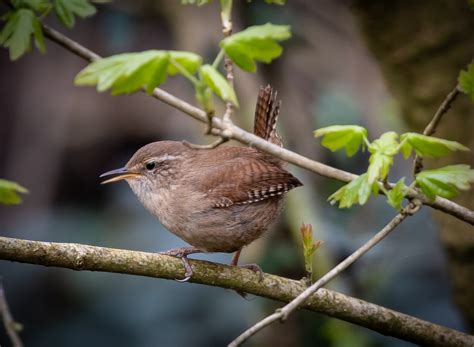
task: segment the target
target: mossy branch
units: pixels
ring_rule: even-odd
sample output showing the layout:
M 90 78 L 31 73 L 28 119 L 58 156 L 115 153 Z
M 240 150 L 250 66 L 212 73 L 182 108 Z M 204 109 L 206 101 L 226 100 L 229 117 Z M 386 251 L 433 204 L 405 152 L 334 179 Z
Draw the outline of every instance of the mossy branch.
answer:
M 57 243 L 25 240 L 5 237 L 0 237 L 0 259 L 18 262 L 80 270 L 110 272 L 168 279 L 181 278 L 184 270 L 181 260 L 169 256 L 152 253 L 99 247 L 70 243 Z M 404 314 L 333 291 L 321 288 L 302 305 L 303 308 L 360 325 L 384 334 L 422 345 L 441 346 L 466 346 L 474 344 L 474 337 L 469 335 Z M 202 261 L 191 260 L 194 272 L 191 282 L 231 289 L 288 303 L 307 288 L 302 282 L 264 273 L 263 280 L 259 281 L 259 275 L 247 269 Z

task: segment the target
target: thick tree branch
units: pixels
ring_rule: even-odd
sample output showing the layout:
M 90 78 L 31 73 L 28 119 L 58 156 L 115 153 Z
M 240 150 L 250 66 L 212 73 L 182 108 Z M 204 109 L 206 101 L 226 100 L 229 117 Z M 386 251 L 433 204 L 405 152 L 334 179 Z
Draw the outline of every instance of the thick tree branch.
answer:
M 352 181 L 357 175 L 320 163 L 271 143 L 259 137 L 236 126 L 231 122 L 226 122 L 214 116 L 212 120 L 214 129 L 211 134 L 219 136 L 233 139 L 271 154 L 293 164 L 323 176 L 346 182 Z M 435 209 L 442 211 L 470 224 L 474 226 L 474 211 L 443 198 L 438 197 L 433 201 L 410 192 L 407 197 L 411 199 L 415 198 L 419 198 L 423 204 L 430 206 Z M 179 110 L 197 120 L 207 124 L 208 120 L 206 113 L 202 110 L 182 100 L 159 88 L 154 89 L 152 96 L 161 101 Z M 75 54 L 89 61 L 97 60 L 100 56 L 53 29 L 43 24 L 44 35 L 48 38 Z
M 228 347 L 236 347 L 240 345 L 252 336 L 269 325 L 278 320 L 285 321 L 291 313 L 299 307 L 323 286 L 337 276 L 385 238 L 390 233 L 408 216 L 413 214 L 419 211 L 421 205 L 415 205 L 411 203 L 392 219 L 387 225 L 364 244 L 345 259 L 333 268 L 289 303 L 271 315 L 258 322 L 237 337 Z
M 101 271 L 169 279 L 180 278 L 184 271 L 182 263 L 178 258 L 152 253 L 97 247 L 79 244 L 43 242 L 0 237 L 0 259 L 33 264 L 66 268 L 77 270 Z M 381 333 L 423 345 L 440 346 L 468 346 L 474 344 L 474 336 L 472 336 L 373 304 L 322 288 L 304 303 L 301 307 L 363 326 Z M 194 272 L 191 282 L 227 288 L 285 302 L 290 301 L 299 295 L 306 288 L 302 282 L 292 280 L 264 273 L 263 280 L 259 282 L 259 275 L 250 270 L 241 268 L 201 261 L 191 260 Z

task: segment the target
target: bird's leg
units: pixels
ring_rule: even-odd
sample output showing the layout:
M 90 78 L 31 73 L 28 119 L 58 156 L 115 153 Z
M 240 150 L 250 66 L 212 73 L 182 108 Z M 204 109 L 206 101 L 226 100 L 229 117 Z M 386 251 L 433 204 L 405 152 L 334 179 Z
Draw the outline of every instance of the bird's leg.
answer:
M 234 254 L 230 263 L 231 266 L 237 266 L 238 262 L 242 249 L 243 248 L 241 248 L 237 250 Z
M 238 265 L 238 262 L 242 249 L 241 247 L 240 249 L 236 251 L 230 263 L 230 265 L 234 266 L 238 266 L 244 268 L 246 268 L 253 271 L 259 275 L 259 281 L 263 281 L 263 272 L 261 268 L 258 264 L 255 263 L 251 264 Z
M 176 281 L 181 282 L 186 282 L 191 278 L 193 274 L 193 270 L 188 258 L 187 257 L 188 255 L 198 253 L 202 253 L 203 251 L 195 247 L 192 246 L 188 247 L 184 247 L 172 249 L 165 252 L 160 252 L 160 254 L 167 255 L 179 258 L 182 260 L 185 270 L 184 279 L 175 279 Z

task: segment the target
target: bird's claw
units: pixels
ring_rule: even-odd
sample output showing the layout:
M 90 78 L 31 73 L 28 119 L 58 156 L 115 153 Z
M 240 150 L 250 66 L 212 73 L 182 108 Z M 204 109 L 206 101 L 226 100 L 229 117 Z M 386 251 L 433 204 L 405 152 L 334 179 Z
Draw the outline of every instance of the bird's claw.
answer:
M 184 278 L 182 279 L 174 279 L 178 282 L 186 282 L 191 278 L 193 274 L 193 270 L 191 265 L 189 262 L 189 260 L 186 255 L 182 255 L 181 257 L 177 256 L 182 260 L 185 270 Z
M 194 253 L 196 252 L 190 252 L 190 249 L 184 248 L 176 248 L 178 249 L 173 249 L 163 252 L 159 252 L 159 254 L 171 256 L 176 257 L 182 260 L 185 270 L 184 278 L 182 279 L 175 279 L 175 281 L 180 282 L 187 282 L 191 278 L 193 274 L 193 270 L 188 258 L 187 257 L 188 254 Z
M 190 275 L 186 275 L 186 274 L 185 272 L 185 277 L 183 279 L 179 279 L 175 278 L 174 280 L 178 282 L 183 283 L 189 281 L 189 280 L 192 276 L 192 274 Z

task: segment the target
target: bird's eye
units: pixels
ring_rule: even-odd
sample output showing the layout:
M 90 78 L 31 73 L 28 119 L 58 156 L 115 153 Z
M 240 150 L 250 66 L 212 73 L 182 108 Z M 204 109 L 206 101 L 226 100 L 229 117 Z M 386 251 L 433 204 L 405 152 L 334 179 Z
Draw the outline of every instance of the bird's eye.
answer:
M 154 169 L 155 169 L 156 165 L 156 162 L 152 161 L 145 164 L 146 169 L 150 171 Z

